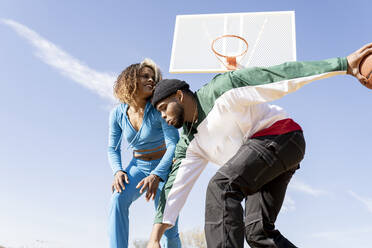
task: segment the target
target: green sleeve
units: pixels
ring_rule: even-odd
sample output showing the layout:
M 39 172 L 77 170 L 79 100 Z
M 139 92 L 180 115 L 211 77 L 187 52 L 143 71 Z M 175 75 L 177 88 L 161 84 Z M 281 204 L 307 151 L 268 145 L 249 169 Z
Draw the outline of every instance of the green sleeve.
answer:
M 346 72 L 347 68 L 347 58 L 334 58 L 320 61 L 300 62 L 291 62 L 269 67 L 257 67 L 247 68 L 216 75 L 211 81 L 196 92 L 198 98 L 202 109 L 205 114 L 208 114 L 211 109 L 214 105 L 216 100 L 222 95 L 231 89 L 248 86 L 257 86 L 279 82 L 284 82 L 293 79 L 298 79 L 304 81 L 312 77 L 316 79 L 318 75 L 325 74 L 331 75 L 334 72 Z
M 231 87 L 234 88 L 245 86 L 252 86 L 259 85 L 268 84 L 280 81 L 292 79 L 296 78 L 307 77 L 324 73 L 335 71 L 347 71 L 347 58 L 334 58 L 320 61 L 300 62 L 289 62 L 282 64 L 265 68 L 263 67 L 259 67 L 247 68 L 234 71 L 228 73 L 231 80 Z

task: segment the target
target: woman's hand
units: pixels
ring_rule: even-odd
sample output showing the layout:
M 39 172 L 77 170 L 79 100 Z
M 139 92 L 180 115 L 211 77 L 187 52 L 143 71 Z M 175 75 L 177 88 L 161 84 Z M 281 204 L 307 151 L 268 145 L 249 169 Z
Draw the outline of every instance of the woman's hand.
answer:
M 125 188 L 125 186 L 124 181 L 127 184 L 129 184 L 129 180 L 126 172 L 119 170 L 121 171 L 117 171 L 114 176 L 114 180 L 112 186 L 112 192 L 116 191 L 115 190 L 119 193 L 121 193 Z
M 150 175 L 140 181 L 136 187 L 137 189 L 141 187 L 140 191 L 141 195 L 147 188 L 146 196 L 145 197 L 148 202 L 150 199 L 154 200 L 158 187 L 160 181 L 160 177 L 156 175 L 152 174 L 150 174 Z

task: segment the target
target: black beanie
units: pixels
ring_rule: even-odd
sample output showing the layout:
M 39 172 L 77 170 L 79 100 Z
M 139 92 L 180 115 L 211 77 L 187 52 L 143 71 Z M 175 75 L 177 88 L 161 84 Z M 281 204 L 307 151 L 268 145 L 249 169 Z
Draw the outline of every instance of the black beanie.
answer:
M 156 84 L 155 88 L 151 102 L 154 107 L 157 103 L 173 94 L 174 94 L 179 90 L 187 90 L 189 89 L 189 85 L 184 81 L 183 81 L 176 79 L 163 79 Z

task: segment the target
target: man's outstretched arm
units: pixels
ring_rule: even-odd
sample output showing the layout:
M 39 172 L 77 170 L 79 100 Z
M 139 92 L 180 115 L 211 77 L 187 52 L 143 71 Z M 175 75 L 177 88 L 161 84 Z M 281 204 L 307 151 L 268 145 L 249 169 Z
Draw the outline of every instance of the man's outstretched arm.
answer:
M 368 88 L 372 89 L 372 80 L 367 80 L 367 78 L 361 74 L 359 70 L 360 64 L 366 56 L 372 54 L 372 43 L 370 43 L 346 57 L 335 58 L 318 61 L 296 62 L 289 62 L 269 67 L 258 67 L 246 68 L 217 75 L 211 82 L 199 90 L 198 94 L 204 96 L 206 95 L 211 96 L 205 100 L 208 103 L 215 100 L 215 95 L 209 93 L 212 92 L 217 92 L 218 97 L 226 93 L 236 103 L 242 106 L 253 105 L 276 100 L 298 90 L 305 85 L 314 81 L 338 75 L 345 75 L 346 73 L 353 76 L 358 79 L 360 83 Z

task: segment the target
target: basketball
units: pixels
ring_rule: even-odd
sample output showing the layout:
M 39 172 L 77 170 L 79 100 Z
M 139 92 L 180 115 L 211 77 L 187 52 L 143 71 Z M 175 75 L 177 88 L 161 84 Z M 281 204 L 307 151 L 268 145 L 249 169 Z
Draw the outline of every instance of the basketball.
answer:
M 372 85 L 372 75 L 371 77 L 372 69 L 372 54 L 369 54 L 361 61 L 359 69 L 361 74 L 367 78 L 370 85 Z

